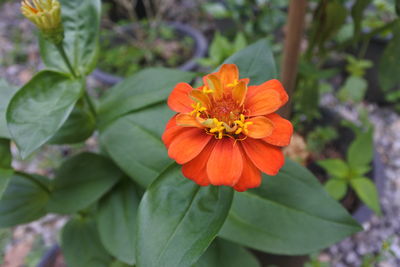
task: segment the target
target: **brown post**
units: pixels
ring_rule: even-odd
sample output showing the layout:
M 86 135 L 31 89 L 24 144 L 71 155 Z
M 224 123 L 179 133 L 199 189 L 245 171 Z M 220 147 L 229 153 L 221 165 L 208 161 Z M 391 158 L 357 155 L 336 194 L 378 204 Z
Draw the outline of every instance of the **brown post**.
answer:
M 290 117 L 292 105 L 292 98 L 296 81 L 298 67 L 298 63 L 300 52 L 301 40 L 303 36 L 304 30 L 305 18 L 307 6 L 307 0 L 291 0 L 289 8 L 288 20 L 287 24 L 285 40 L 283 54 L 283 59 L 281 72 L 281 76 L 282 82 L 289 96 L 289 101 L 281 110 L 280 114 L 286 118 Z

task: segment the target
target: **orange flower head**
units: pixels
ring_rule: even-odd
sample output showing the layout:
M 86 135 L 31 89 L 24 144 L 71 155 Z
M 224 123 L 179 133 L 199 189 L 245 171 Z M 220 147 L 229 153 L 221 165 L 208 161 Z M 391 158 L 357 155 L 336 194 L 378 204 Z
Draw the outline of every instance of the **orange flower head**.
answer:
M 183 165 L 182 171 L 184 176 L 194 181 L 201 186 L 214 185 L 224 185 L 233 187 L 236 191 L 242 191 L 259 186 L 261 182 L 261 172 L 271 175 L 276 175 L 284 163 L 284 158 L 281 148 L 288 145 L 293 131 L 292 124 L 287 120 L 274 113 L 288 101 L 288 96 L 278 80 L 271 80 L 256 86 L 248 86 L 249 79 L 239 79 L 239 72 L 237 66 L 233 64 L 224 64 L 218 72 L 207 75 L 203 78 L 204 85 L 194 89 L 187 83 L 178 83 L 168 98 L 168 104 L 170 108 L 178 113 L 168 123 L 162 138 L 164 143 L 168 149 L 168 155 L 178 163 Z

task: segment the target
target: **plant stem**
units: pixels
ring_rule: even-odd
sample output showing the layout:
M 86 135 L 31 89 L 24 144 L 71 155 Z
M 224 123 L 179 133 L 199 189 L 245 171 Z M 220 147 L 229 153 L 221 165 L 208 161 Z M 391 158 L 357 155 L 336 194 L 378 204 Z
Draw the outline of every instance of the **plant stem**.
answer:
M 61 42 L 60 44 L 57 44 L 56 47 L 64 61 L 73 77 L 77 78 L 77 76 L 68 58 L 66 54 L 63 46 Z
M 282 82 L 289 96 L 289 101 L 283 108 L 280 112 L 285 118 L 289 118 L 291 113 L 291 103 L 294 90 L 296 83 L 297 74 L 299 58 L 301 48 L 300 46 L 304 31 L 305 22 L 305 18 L 308 1 L 306 0 L 291 0 L 289 10 L 287 25 L 287 30 L 285 38 L 282 67 L 281 72 L 281 76 Z

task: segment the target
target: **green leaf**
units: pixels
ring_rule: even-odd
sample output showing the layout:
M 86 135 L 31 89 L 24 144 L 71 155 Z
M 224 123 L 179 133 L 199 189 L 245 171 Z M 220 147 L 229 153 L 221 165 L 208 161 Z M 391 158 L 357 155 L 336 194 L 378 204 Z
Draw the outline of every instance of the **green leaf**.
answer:
M 347 184 L 346 180 L 340 179 L 329 179 L 324 185 L 325 190 L 335 199 L 338 200 L 342 199 L 345 195 L 347 191 Z
M 373 157 L 373 130 L 371 129 L 366 132 L 362 132 L 358 133 L 355 139 L 351 144 L 347 152 L 347 160 L 349 165 L 351 169 L 355 169 L 366 165 L 370 165 Z
M 365 93 L 368 85 L 365 79 L 360 77 L 355 76 L 351 76 L 346 79 L 346 80 L 344 85 L 339 89 L 338 96 L 341 101 L 346 102 L 351 101 L 357 103 L 361 102 L 364 98 Z
M 0 168 L 0 200 L 2 196 L 7 188 L 10 181 L 13 175 L 14 171 L 11 169 L 6 169 Z
M 227 38 L 222 35 L 218 32 L 217 32 L 214 37 L 210 47 L 209 54 L 213 62 L 219 64 L 230 55 L 232 48 L 231 44 L 230 43 Z
M 67 55 L 71 63 L 73 68 L 77 73 L 85 75 L 90 73 L 96 65 L 98 52 L 98 47 L 101 0 L 60 0 L 62 8 L 62 19 L 64 27 L 64 31 L 65 37 L 63 43 Z M 62 58 L 54 45 L 40 37 L 40 51 L 43 61 L 48 68 L 66 73 L 70 73 Z
M 337 158 L 333 159 L 330 159 L 320 160 L 316 163 L 327 171 L 330 176 L 337 178 L 344 178 L 348 177 L 349 173 L 349 168 L 347 164 L 347 163 L 342 160 Z
M 87 105 L 83 101 L 79 101 L 75 107 L 66 121 L 58 131 L 49 141 L 49 143 L 54 144 L 72 144 L 79 143 L 84 141 L 92 135 L 95 129 L 96 125 L 96 120 L 94 116 Z
M 49 212 L 64 213 L 72 213 L 84 209 L 96 201 L 112 187 L 123 175 L 119 169 L 108 159 L 99 155 L 85 152 L 71 158 L 64 162 L 58 171 L 54 180 L 52 180 L 52 192 L 48 207 Z
M 372 166 L 370 165 L 362 165 L 354 167 L 350 170 L 351 177 L 349 178 L 356 177 L 361 177 L 365 175 L 367 173 L 372 169 Z
M 266 81 L 278 77 L 277 72 L 272 52 L 268 43 L 266 39 L 263 39 L 241 50 L 233 55 L 227 59 L 224 63 L 233 63 L 238 66 L 241 78 L 250 78 L 250 85 L 258 85 Z
M 400 46 L 400 21 L 399 19 L 392 29 L 393 37 L 389 42 L 384 51 L 379 62 L 379 66 L 378 73 L 379 83 L 382 89 L 387 92 L 393 89 L 399 88 L 400 82 L 400 64 L 397 63 L 400 62 L 400 49 L 398 49 Z
M 234 243 L 218 238 L 216 238 L 209 247 L 196 264 L 191 267 L 259 267 L 261 266 L 255 256 L 254 256 L 248 251 L 244 248 Z
M 355 191 L 357 195 L 362 201 L 364 203 L 376 213 L 376 214 L 381 215 L 381 211 L 379 202 L 379 198 L 377 190 L 375 185 L 369 178 L 363 177 L 358 177 L 360 178 L 355 178 L 350 180 L 350 183 L 352 187 Z
M 98 229 L 102 243 L 109 252 L 111 254 L 121 261 L 131 265 L 135 264 L 136 216 L 140 199 L 132 182 L 127 181 L 122 183 L 107 195 L 104 199 L 100 201 L 98 212 L 97 221 Z
M 164 104 L 160 104 L 147 109 L 140 110 L 126 116 L 121 117 L 100 133 L 100 140 L 101 144 L 116 163 L 123 170 L 135 181 L 143 187 L 147 187 L 162 171 L 169 166 L 172 161 L 168 156 L 167 151 L 161 140 L 161 135 L 165 128 L 166 123 L 174 113 Z
M 126 79 L 109 90 L 107 94 L 101 99 L 100 105 L 98 113 L 100 125 L 104 125 L 121 116 L 140 109 L 165 101 L 177 83 L 182 82 L 188 82 L 194 77 L 193 73 L 176 70 L 160 68 L 151 68 L 139 72 L 133 76 Z
M 341 205 L 330 197 L 312 174 L 303 167 L 287 159 L 286 163 L 277 176 L 271 177 L 265 175 L 261 187 L 240 193 L 236 193 L 229 216 L 220 232 L 219 236 L 243 245 L 266 252 L 289 255 L 296 255 L 307 254 L 329 246 L 358 231 L 362 230 L 361 226 L 355 221 Z
M 94 220 L 86 217 L 84 218 L 77 217 L 70 220 L 63 228 L 61 238 L 61 246 L 64 257 L 68 266 L 79 267 L 109 267 L 112 261 L 111 257 L 104 248 L 101 243 Z
M 11 169 L 12 157 L 10 149 L 10 141 L 6 139 L 0 138 L 0 169 Z
M 244 36 L 243 32 L 239 32 L 236 36 L 234 42 L 234 48 L 235 52 L 245 48 L 247 45 L 247 43 L 245 35 Z
M 54 135 L 67 119 L 75 104 L 82 94 L 82 85 L 80 81 L 73 80 L 62 74 L 50 71 L 42 71 L 35 76 L 11 98 L 7 111 L 7 121 L 10 132 L 20 151 L 22 158 L 25 158 L 35 150 L 44 144 Z
M 46 213 L 46 207 L 49 197 L 48 189 L 46 182 L 46 178 L 39 177 L 26 174 L 18 173 L 19 174 L 14 174 L 9 183 L 7 188 L 0 201 L 0 227 L 9 227 L 33 221 L 45 215 Z
M 230 208 L 233 194 L 231 188 L 223 187 L 200 187 L 193 182 L 183 177 L 180 168 L 174 165 L 163 173 L 149 188 L 143 197 L 139 209 L 138 216 L 137 260 L 137 267 L 172 267 L 189 266 L 195 263 L 215 237 L 224 222 Z
M 0 199 L 8 185 L 9 182 L 13 174 L 13 170 L 11 165 L 12 161 L 12 157 L 10 149 L 10 141 L 6 139 L 0 138 Z
M 8 85 L 4 80 L 0 79 L 0 138 L 10 138 L 10 136 L 9 131 L 7 127 L 6 116 L 6 110 L 9 103 L 12 97 L 18 89 L 16 87 Z
M 109 267 L 135 267 L 134 265 L 130 265 L 120 261 L 114 261 L 114 263 L 113 261 Z

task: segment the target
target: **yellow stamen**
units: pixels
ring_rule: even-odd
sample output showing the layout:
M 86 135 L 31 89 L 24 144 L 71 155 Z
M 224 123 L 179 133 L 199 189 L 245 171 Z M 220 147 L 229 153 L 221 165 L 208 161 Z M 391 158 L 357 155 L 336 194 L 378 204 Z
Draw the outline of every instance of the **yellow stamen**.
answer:
M 235 120 L 234 122 L 237 126 L 238 127 L 236 131 L 235 130 L 235 134 L 239 134 L 243 132 L 244 134 L 248 134 L 248 126 L 253 124 L 253 122 L 245 122 L 245 117 L 242 113 L 240 116 L 240 120 Z
M 225 122 L 221 122 L 217 120 L 219 119 L 213 118 L 213 127 L 208 131 L 211 133 L 218 133 L 217 139 L 222 139 L 225 130 L 224 123 Z
M 238 85 L 239 81 L 236 79 L 232 82 L 234 83 L 231 83 L 227 84 L 227 87 L 236 87 L 234 86 Z
M 211 89 L 210 90 L 207 86 L 203 86 L 203 90 L 202 88 L 203 93 L 207 94 L 212 93 L 215 91 Z
M 195 102 L 197 103 L 190 105 L 195 109 L 189 113 L 191 114 L 189 115 L 196 115 L 196 117 L 198 117 L 202 114 L 201 113 L 207 110 L 206 108 L 202 106 L 200 102 Z

